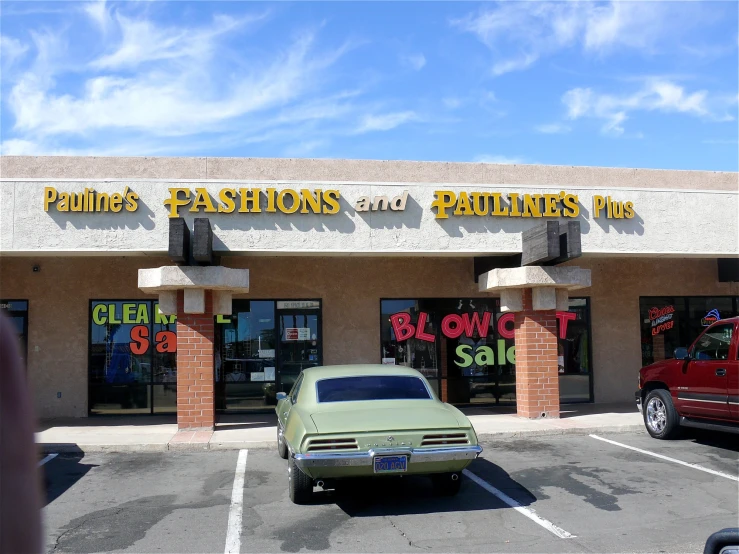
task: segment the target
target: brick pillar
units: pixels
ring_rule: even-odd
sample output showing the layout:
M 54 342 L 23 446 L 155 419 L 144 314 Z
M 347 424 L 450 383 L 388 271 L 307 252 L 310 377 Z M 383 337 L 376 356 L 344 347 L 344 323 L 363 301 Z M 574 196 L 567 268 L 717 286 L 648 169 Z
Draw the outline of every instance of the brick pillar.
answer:
M 215 421 L 214 370 L 214 319 L 211 292 L 205 291 L 205 312 L 201 314 L 184 314 L 183 303 L 183 292 L 179 291 L 177 302 L 177 417 L 179 430 L 214 429 Z
M 441 343 L 440 372 L 439 388 L 440 394 L 440 399 L 444 402 L 448 402 L 448 378 L 447 355 L 447 337 L 441 337 Z
M 518 415 L 527 418 L 539 418 L 544 414 L 548 418 L 559 418 L 559 384 L 557 358 L 558 352 L 556 310 L 534 311 L 532 307 L 532 289 L 523 289 L 523 310 L 515 313 L 516 402 Z

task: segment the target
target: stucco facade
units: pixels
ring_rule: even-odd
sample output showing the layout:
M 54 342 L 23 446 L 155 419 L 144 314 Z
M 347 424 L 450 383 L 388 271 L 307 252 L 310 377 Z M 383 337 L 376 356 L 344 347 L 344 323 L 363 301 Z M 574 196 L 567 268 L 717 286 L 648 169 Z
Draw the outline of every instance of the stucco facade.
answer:
M 249 299 L 320 299 L 322 303 L 323 363 L 380 363 L 380 299 L 481 297 L 473 269 L 473 256 L 520 252 L 520 231 L 542 220 L 479 218 L 436 219 L 430 207 L 435 190 L 488 190 L 542 193 L 572 189 L 580 195 L 583 256 L 569 264 L 592 270 L 592 286 L 572 295 L 590 297 L 594 402 L 631 401 L 641 363 L 639 296 L 738 296 L 739 282 L 718 282 L 716 257 L 737 257 L 737 174 L 727 173 L 620 169 L 335 160 L 176 159 L 138 158 L 30 158 L 0 157 L 2 180 L 0 192 L 0 298 L 28 300 L 28 372 L 41 417 L 87 416 L 90 300 L 153 299 L 137 288 L 137 269 L 167 265 L 167 189 L 206 187 L 213 195 L 226 186 L 322 187 L 340 189 L 342 202 L 337 224 L 320 215 L 260 214 L 257 220 L 235 214 L 187 214 L 187 219 L 210 216 L 223 266 L 250 269 Z M 43 192 L 45 188 L 115 190 L 128 186 L 137 191 L 147 209 L 130 214 L 56 213 L 43 211 Z M 595 193 L 634 201 L 637 218 L 616 220 L 595 220 L 589 212 Z M 408 191 L 414 203 L 403 212 L 357 213 L 352 207 L 357 196 L 392 195 Z

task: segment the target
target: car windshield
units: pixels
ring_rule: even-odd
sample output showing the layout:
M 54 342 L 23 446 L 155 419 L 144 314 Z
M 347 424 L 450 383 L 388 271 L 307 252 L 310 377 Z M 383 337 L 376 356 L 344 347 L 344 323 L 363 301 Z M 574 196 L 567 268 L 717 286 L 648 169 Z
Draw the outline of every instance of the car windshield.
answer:
M 323 379 L 317 382 L 317 394 L 318 402 L 335 402 L 381 400 L 424 399 L 431 399 L 430 393 L 421 378 L 410 376 L 395 376 L 379 375 L 377 376 L 366 376 L 346 377 Z

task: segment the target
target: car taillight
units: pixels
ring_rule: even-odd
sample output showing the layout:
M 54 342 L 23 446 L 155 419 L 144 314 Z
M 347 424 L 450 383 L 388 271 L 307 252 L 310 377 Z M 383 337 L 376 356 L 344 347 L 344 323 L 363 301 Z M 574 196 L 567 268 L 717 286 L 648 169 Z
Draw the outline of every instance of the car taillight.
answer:
M 638 388 L 641 389 L 642 387 L 642 383 L 641 374 L 639 371 L 638 376 Z

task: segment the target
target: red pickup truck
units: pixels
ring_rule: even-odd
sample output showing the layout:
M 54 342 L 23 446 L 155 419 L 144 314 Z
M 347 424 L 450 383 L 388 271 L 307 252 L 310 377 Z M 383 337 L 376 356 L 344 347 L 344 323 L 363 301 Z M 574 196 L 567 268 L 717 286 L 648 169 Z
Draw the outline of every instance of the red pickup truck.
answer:
M 658 439 L 668 439 L 677 436 L 681 427 L 695 427 L 739 433 L 739 317 L 716 321 L 702 333 L 689 348 L 676 348 L 673 359 L 663 360 L 642 368 L 639 373 L 639 389 L 636 393 L 637 406 L 643 415 L 646 428 L 651 436 Z

